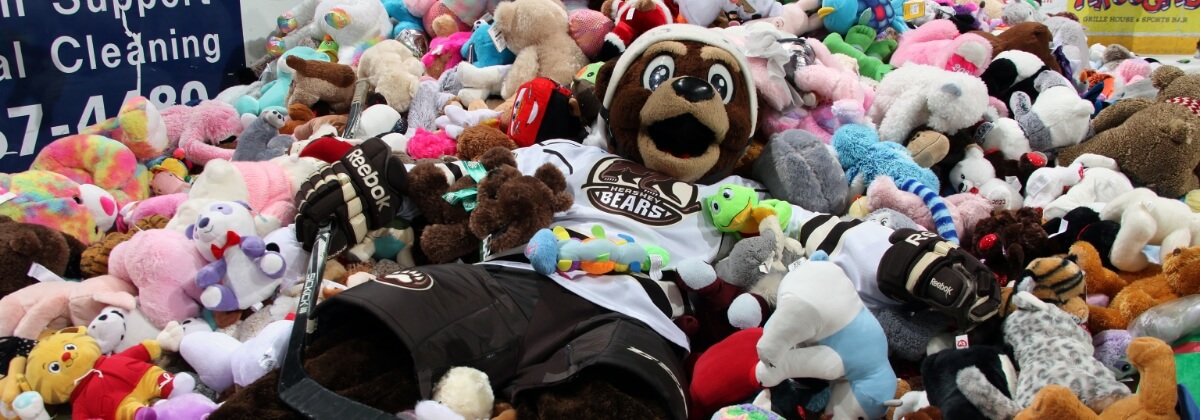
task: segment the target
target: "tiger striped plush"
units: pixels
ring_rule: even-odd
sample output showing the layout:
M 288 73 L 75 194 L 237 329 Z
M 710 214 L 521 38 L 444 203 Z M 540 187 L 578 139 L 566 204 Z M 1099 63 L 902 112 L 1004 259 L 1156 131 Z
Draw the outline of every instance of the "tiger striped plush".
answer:
M 1028 291 L 1040 300 L 1057 306 L 1068 313 L 1086 321 L 1089 313 L 1085 299 L 1086 295 L 1086 286 L 1082 270 L 1077 263 L 1076 256 L 1070 255 L 1066 257 L 1048 257 L 1036 259 L 1030 262 L 1014 286 L 1003 288 L 1001 292 L 1002 301 L 1000 311 L 1002 317 L 1012 313 L 1015 309 L 1013 298 L 1017 292 Z

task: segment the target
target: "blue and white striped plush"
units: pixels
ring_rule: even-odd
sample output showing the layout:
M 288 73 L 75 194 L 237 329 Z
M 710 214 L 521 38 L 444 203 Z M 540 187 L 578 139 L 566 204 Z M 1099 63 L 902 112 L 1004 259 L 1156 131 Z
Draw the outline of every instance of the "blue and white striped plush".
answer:
M 925 204 L 930 210 L 936 228 L 940 236 L 958 245 L 959 240 L 954 222 L 947 206 L 940 196 L 933 190 L 914 179 L 906 179 L 901 183 L 900 188 L 905 191 L 915 194 L 921 198 Z

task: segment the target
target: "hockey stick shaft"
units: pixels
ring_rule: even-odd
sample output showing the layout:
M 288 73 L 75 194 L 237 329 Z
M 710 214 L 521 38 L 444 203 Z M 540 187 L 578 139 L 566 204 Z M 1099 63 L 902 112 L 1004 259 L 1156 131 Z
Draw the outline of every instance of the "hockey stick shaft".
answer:
M 279 396 L 286 404 L 306 417 L 314 420 L 351 419 L 395 419 L 395 416 L 354 401 L 328 390 L 307 376 L 302 365 L 303 352 L 308 335 L 315 324 L 310 318 L 312 311 L 315 307 L 328 254 L 330 239 L 332 235 L 332 226 L 327 223 L 319 228 L 310 258 L 301 295 L 299 300 L 284 362 L 281 369 L 278 390 Z

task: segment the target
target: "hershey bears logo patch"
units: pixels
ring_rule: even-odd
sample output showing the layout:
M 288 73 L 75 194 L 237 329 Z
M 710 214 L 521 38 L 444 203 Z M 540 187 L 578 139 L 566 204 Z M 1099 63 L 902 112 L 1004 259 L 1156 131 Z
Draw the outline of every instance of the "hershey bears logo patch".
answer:
M 408 269 L 404 269 L 384 276 L 376 276 L 373 281 L 392 286 L 417 291 L 427 290 L 431 288 L 434 281 L 432 277 L 427 274 L 417 271 Z
M 609 157 L 600 160 L 594 165 L 582 190 L 594 207 L 607 213 L 618 214 L 651 226 L 668 226 L 679 222 L 687 216 L 700 211 L 699 191 L 696 186 L 653 171 L 631 161 L 614 157 Z

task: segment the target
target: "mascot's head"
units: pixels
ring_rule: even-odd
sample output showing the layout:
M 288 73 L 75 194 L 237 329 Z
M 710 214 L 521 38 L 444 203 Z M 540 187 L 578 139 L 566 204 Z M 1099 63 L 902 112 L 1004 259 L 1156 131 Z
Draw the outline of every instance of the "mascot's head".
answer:
M 688 24 L 671 24 L 651 29 L 636 39 L 620 57 L 605 64 L 597 77 L 596 92 L 602 92 L 603 108 L 593 135 L 608 135 L 605 145 L 612 152 L 642 164 L 648 168 L 687 182 L 712 183 L 728 175 L 747 148 L 757 120 L 757 100 L 750 70 L 742 53 L 732 42 L 718 31 Z

